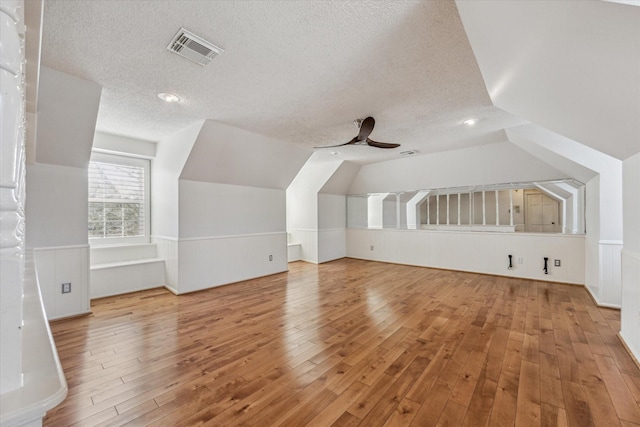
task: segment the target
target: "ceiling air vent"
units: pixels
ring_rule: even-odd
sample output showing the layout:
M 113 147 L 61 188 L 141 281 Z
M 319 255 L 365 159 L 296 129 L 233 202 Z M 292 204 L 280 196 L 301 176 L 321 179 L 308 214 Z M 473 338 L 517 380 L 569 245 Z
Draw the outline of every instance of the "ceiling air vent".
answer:
M 406 151 L 400 152 L 400 155 L 407 156 L 414 155 L 418 153 L 418 151 L 416 150 L 410 150 Z
M 167 49 L 187 59 L 203 66 L 207 65 L 214 57 L 224 52 L 222 48 L 218 47 L 207 41 L 182 28 L 181 28 L 173 38 L 167 47 Z

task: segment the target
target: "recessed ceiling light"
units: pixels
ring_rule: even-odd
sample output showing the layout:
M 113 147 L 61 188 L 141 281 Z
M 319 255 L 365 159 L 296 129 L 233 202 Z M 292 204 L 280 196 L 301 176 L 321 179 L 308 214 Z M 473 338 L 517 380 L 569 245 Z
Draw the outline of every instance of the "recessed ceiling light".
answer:
M 177 95 L 170 93 L 166 93 L 162 92 L 164 93 L 159 93 L 157 96 L 162 100 L 168 103 L 175 103 L 179 101 L 180 99 Z
M 475 125 L 478 121 L 478 120 L 474 118 L 470 118 L 463 121 L 462 124 L 463 124 L 467 126 L 471 126 Z

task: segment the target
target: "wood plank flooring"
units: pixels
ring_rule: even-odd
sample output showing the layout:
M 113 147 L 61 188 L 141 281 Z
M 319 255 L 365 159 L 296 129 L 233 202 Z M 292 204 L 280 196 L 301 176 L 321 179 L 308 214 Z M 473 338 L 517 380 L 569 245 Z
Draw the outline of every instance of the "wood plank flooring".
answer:
M 289 272 L 177 297 L 161 288 L 92 302 L 93 315 L 51 323 L 52 329 L 69 386 L 68 398 L 46 416 L 45 426 L 111 426 L 115 425 L 190 426 L 495 426 L 640 426 L 640 371 L 615 335 L 619 328 L 619 311 L 597 308 L 582 287 L 346 259 L 317 266 L 300 262 L 290 264 Z

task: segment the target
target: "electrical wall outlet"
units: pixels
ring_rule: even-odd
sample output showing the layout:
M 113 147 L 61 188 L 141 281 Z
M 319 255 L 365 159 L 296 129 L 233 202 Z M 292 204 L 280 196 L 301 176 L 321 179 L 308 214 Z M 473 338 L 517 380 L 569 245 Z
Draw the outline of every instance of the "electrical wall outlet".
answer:
M 554 262 L 554 266 L 556 267 L 560 267 L 561 265 L 561 260 L 557 259 L 555 259 Z
M 370 250 L 373 251 L 374 249 L 374 245 L 370 245 Z
M 269 255 L 269 261 L 273 261 L 273 255 Z
M 61 288 L 62 295 L 63 294 L 72 292 L 71 291 L 71 283 L 69 282 L 67 283 L 62 283 Z
M 517 257 L 517 263 L 519 264 L 523 264 L 523 257 Z

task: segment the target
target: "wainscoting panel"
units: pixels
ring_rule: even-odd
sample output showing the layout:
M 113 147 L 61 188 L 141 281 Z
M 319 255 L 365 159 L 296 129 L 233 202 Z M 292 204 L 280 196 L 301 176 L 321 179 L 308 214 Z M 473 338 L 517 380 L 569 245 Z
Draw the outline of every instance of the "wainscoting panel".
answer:
M 447 232 L 420 230 L 395 230 L 381 229 L 377 230 L 352 228 L 347 230 L 347 256 L 362 259 L 490 274 L 577 284 L 584 284 L 585 278 L 584 273 L 585 261 L 584 236 L 573 235 L 515 233 Z M 548 258 L 548 274 L 543 273 L 544 257 Z M 509 254 L 513 256 L 512 268 L 508 270 Z M 553 263 L 557 259 L 561 261 L 561 267 L 555 267 Z
M 600 304 L 618 308 L 621 306 L 622 298 L 622 278 L 621 253 L 623 246 L 622 242 L 600 241 L 599 246 L 601 273 L 600 271 L 601 293 L 598 299 Z
M 157 248 L 158 257 L 164 260 L 165 264 L 165 287 L 169 288 L 172 292 L 177 293 L 179 272 L 178 274 L 178 239 L 169 237 L 159 236 L 151 236 L 151 242 L 156 244 Z
M 89 291 L 89 245 L 79 245 L 75 246 L 53 247 L 34 249 L 34 262 L 47 317 L 50 320 L 82 314 L 90 312 Z M 71 292 L 62 294 L 62 283 L 71 283 Z
M 318 263 L 318 231 L 309 229 L 290 229 L 289 232 L 289 239 L 290 243 L 297 243 L 301 245 L 301 253 L 300 259 L 307 262 Z
M 621 303 L 622 307 L 621 314 L 621 336 L 629 349 L 634 355 L 637 361 L 640 361 L 640 260 L 640 253 L 625 249 L 621 252 L 622 274 L 622 286 L 624 297 Z
M 179 258 L 178 263 L 179 281 L 176 290 L 180 293 L 190 292 L 281 272 L 288 270 L 287 250 L 287 232 L 282 232 L 229 236 L 180 239 L 178 243 Z
M 318 263 L 321 263 L 342 258 L 346 256 L 346 228 L 337 228 L 335 229 L 325 229 L 317 231 L 318 255 Z

